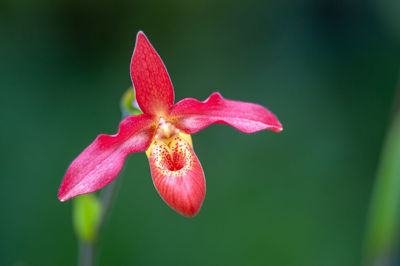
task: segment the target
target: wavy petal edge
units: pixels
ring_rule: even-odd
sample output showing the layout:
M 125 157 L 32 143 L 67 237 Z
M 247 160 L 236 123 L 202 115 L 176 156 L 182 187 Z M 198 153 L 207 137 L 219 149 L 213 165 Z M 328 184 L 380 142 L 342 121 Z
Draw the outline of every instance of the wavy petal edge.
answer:
M 180 129 L 189 134 L 193 134 L 213 124 L 227 124 L 245 133 L 253 133 L 258 131 L 267 129 L 272 131 L 279 132 L 283 130 L 282 126 L 278 119 L 274 114 L 264 107 L 260 105 L 252 103 L 224 99 L 220 93 L 215 92 L 202 102 L 192 98 L 187 98 L 182 100 L 171 107 L 169 113 L 170 117 Z
M 58 194 L 59 201 L 65 201 L 75 196 L 92 192 L 102 188 L 113 180 L 117 176 L 121 169 L 126 156 L 131 153 L 145 151 L 150 144 L 154 134 L 155 128 L 154 116 L 143 113 L 142 115 L 128 117 L 121 121 L 119 127 L 119 132 L 114 135 L 100 135 L 71 163 L 63 179 Z

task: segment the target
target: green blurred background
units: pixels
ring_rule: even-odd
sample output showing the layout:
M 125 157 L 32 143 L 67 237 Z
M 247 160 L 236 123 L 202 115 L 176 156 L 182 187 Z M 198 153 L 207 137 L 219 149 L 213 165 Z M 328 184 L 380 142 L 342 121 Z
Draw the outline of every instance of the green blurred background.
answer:
M 0 265 L 74 265 L 77 260 L 77 245 L 71 222 L 71 201 L 62 204 L 57 198 L 58 187 L 69 164 L 99 133 L 115 134 L 120 119 L 119 98 L 130 85 L 129 65 L 137 31 L 143 30 L 164 60 L 175 87 L 176 101 L 190 96 L 204 101 L 213 91 L 219 91 L 225 98 L 260 103 L 277 114 L 284 127 L 283 133 L 264 132 L 248 135 L 223 125 L 212 126 L 193 136 L 195 150 L 203 166 L 207 182 L 207 195 L 199 215 L 190 219 L 178 215 L 161 200 L 153 186 L 145 153 L 129 155 L 117 199 L 100 240 L 100 265 L 360 265 L 369 202 L 380 152 L 389 123 L 397 83 L 400 58 L 400 2 L 396 0 L 373 1 L 315 0 L 291 1 L 101 1 L 1 0 L 0 5 L 0 115 L 1 119 L 0 192 Z

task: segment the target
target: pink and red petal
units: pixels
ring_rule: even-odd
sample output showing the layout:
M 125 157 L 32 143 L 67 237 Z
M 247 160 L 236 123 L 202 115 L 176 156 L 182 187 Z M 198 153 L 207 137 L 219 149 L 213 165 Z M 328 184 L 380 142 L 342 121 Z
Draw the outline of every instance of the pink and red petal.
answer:
M 145 151 L 150 144 L 154 134 L 156 124 L 152 115 L 144 114 L 143 115 L 131 116 L 124 119 L 120 124 L 118 133 L 114 135 L 99 135 L 92 144 L 91 144 L 72 162 L 67 171 L 60 187 L 58 195 L 59 200 L 65 201 L 74 196 L 92 192 L 102 188 L 113 180 L 117 176 L 121 169 L 126 156 L 131 153 Z
M 200 209 L 205 196 L 205 180 L 203 170 L 198 159 L 189 143 L 177 135 L 172 142 L 167 145 L 161 141 L 154 141 L 151 152 L 149 157 L 149 161 L 153 180 L 155 187 L 162 198 L 168 205 L 182 215 L 189 217 L 196 215 Z
M 160 57 L 155 50 L 146 37 L 143 32 L 138 32 L 136 43 L 130 66 L 133 85 L 135 89 L 137 101 L 139 106 L 144 113 L 161 115 L 166 113 L 168 109 L 174 102 L 174 93 L 172 84 L 166 68 L 163 63 Z
M 221 124 L 228 124 L 245 133 L 252 133 L 258 131 L 267 129 L 278 132 L 282 131 L 282 126 L 281 124 L 275 115 L 265 108 L 257 104 L 224 99 L 219 93 L 213 93 L 204 103 L 191 98 L 186 98 L 172 106 L 170 110 L 169 117 L 178 128 L 189 134 L 195 133 L 212 124 L 218 123 Z

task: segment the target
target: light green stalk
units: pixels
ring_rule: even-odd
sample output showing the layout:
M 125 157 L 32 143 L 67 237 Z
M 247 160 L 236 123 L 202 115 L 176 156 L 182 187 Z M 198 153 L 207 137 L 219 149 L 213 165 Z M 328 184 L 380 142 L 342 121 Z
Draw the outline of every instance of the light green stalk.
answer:
M 396 252 L 399 256 L 400 200 L 400 110 L 398 110 L 395 116 L 386 138 L 382 152 L 371 201 L 365 244 L 364 265 L 369 266 L 380 266 L 399 265 L 396 261 Z

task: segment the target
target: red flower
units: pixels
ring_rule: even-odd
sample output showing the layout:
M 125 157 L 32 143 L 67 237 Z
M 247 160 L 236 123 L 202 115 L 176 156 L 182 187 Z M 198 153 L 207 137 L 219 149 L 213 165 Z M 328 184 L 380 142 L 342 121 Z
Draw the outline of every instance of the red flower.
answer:
M 131 63 L 131 77 L 135 89 L 137 102 L 144 114 L 128 117 L 120 122 L 119 131 L 116 135 L 100 135 L 70 164 L 59 190 L 58 197 L 61 201 L 65 201 L 72 197 L 100 189 L 112 181 L 120 171 L 127 155 L 136 152 L 146 151 L 148 158 L 155 187 L 162 198 L 169 206 L 184 216 L 195 216 L 199 210 L 205 197 L 205 183 L 204 174 L 200 163 L 193 150 L 190 134 L 193 134 L 214 123 L 228 124 L 245 133 L 251 133 L 262 130 L 268 129 L 278 132 L 282 130 L 282 126 L 276 117 L 265 108 L 257 104 L 228 100 L 224 99 L 219 93 L 213 93 L 204 103 L 188 97 L 174 105 L 174 90 L 166 69 L 161 59 L 146 37 L 143 32 L 139 32 Z

